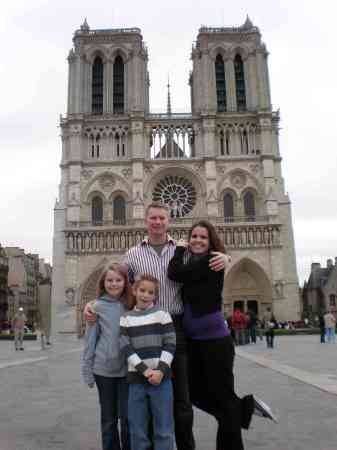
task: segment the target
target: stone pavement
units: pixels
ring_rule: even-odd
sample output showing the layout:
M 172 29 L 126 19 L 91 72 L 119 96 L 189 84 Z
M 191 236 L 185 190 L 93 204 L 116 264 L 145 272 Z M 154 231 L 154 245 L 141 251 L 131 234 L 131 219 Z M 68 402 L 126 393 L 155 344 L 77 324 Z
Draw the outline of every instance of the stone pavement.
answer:
M 100 450 L 97 395 L 95 389 L 90 390 L 79 381 L 79 361 L 82 342 L 71 336 L 58 336 L 49 349 L 41 352 L 38 341 L 26 341 L 24 352 L 14 352 L 12 342 L 0 340 L 0 450 Z M 267 350 L 263 341 L 254 345 L 238 347 L 235 368 L 237 390 L 241 395 L 252 392 L 272 405 L 280 420 L 278 425 L 257 417 L 253 419 L 250 430 L 244 432 L 245 450 L 337 450 L 337 345 L 318 344 L 318 336 L 283 336 L 276 339 L 276 349 Z M 213 419 L 196 410 L 195 431 L 198 450 L 214 450 L 216 425 Z

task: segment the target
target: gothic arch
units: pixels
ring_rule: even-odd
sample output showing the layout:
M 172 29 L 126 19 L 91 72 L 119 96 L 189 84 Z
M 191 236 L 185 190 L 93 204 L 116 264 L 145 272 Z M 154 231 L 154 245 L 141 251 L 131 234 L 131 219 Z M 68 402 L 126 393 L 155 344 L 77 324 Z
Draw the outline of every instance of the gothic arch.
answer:
M 229 46 L 224 45 L 220 45 L 218 44 L 210 50 L 209 54 L 214 63 L 218 54 L 219 54 L 223 57 L 224 63 L 228 56 Z
M 105 171 L 95 175 L 86 185 L 83 189 L 82 192 L 83 199 L 87 199 L 91 192 L 90 190 L 99 179 L 105 176 L 107 176 L 111 177 L 115 180 L 115 184 L 114 185 L 117 189 L 120 188 L 121 190 L 126 192 L 129 199 L 131 196 L 131 186 L 129 186 L 127 182 L 119 175 L 110 171 Z
M 256 191 L 258 197 L 261 198 L 263 197 L 263 187 L 261 183 L 258 178 L 246 170 L 241 168 L 237 168 L 225 173 L 223 177 L 219 180 L 218 185 L 218 192 L 222 192 L 226 189 L 231 189 L 236 192 L 238 196 L 238 200 L 242 199 L 241 198 L 241 193 L 246 189 L 252 189 Z M 237 174 L 242 179 L 241 184 L 238 179 L 235 185 L 235 177 Z
M 78 294 L 77 299 L 78 299 L 77 308 L 76 326 L 78 337 L 82 337 L 84 335 L 85 327 L 85 323 L 83 317 L 83 311 L 86 304 L 96 298 L 96 288 L 98 279 L 103 269 L 107 264 L 111 262 L 108 258 L 103 258 L 102 260 L 92 271 L 81 284 L 78 290 Z
M 236 55 L 240 55 L 242 59 L 243 62 L 248 58 L 250 51 L 249 47 L 245 45 L 241 44 L 239 46 L 235 45 L 232 46 L 228 51 L 230 58 L 234 60 L 234 59 Z
M 125 48 L 121 46 L 120 47 L 113 49 L 110 53 L 110 60 L 111 60 L 113 64 L 117 56 L 120 56 L 122 59 L 124 64 L 126 64 L 129 58 L 130 52 Z
M 245 311 L 247 311 L 249 301 L 256 301 L 259 315 L 263 314 L 264 311 L 267 306 L 271 306 L 272 300 L 272 286 L 271 281 L 263 268 L 258 263 L 247 257 L 244 257 L 231 266 L 225 277 L 224 288 L 224 297 L 225 309 L 230 313 L 232 312 L 234 303 L 237 301 L 243 301 Z
M 95 46 L 88 49 L 85 55 L 86 60 L 92 65 L 94 61 L 97 56 L 101 57 L 103 64 L 107 63 L 108 58 L 108 54 L 107 50 L 104 46 L 96 45 Z

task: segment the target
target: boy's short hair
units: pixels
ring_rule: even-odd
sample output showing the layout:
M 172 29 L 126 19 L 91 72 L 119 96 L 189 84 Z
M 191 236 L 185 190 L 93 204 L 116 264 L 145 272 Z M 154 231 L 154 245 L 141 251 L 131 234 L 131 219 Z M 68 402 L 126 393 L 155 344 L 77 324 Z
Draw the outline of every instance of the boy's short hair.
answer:
M 159 293 L 159 280 L 155 277 L 149 274 L 140 274 L 136 276 L 135 279 L 133 286 L 134 289 L 137 289 L 139 285 L 142 281 L 147 281 L 153 283 L 155 286 L 155 293 L 156 297 L 155 301 L 156 303 Z

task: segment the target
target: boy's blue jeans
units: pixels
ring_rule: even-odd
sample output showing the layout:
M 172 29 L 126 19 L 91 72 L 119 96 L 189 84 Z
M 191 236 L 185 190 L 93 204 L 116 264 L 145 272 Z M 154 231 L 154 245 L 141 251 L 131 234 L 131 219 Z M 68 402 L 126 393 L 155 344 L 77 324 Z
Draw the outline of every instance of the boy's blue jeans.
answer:
M 125 377 L 119 378 L 106 377 L 94 374 L 96 385 L 98 390 L 101 413 L 101 423 L 102 445 L 102 450 L 130 450 L 129 434 L 127 416 L 128 394 L 128 385 Z M 120 426 L 121 432 L 119 435 L 118 426 L 118 418 L 120 421 Z
M 128 412 L 130 432 L 131 446 L 131 450 L 148 450 L 154 444 L 154 450 L 173 450 L 174 446 L 174 431 L 173 408 L 173 393 L 171 380 L 164 380 L 157 387 L 149 383 L 139 384 L 130 384 L 129 389 Z M 153 443 L 149 438 L 148 434 L 149 428 L 149 424 L 151 416 L 153 421 Z

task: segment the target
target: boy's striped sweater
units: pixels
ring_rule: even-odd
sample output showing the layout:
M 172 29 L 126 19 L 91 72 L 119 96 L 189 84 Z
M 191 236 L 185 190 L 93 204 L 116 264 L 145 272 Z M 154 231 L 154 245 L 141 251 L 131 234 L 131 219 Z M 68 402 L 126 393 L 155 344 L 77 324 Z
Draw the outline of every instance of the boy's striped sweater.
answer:
M 174 326 L 170 314 L 160 309 L 156 305 L 146 310 L 138 310 L 126 311 L 120 321 L 120 328 L 121 336 L 120 340 L 121 350 L 125 353 L 128 363 L 128 381 L 131 383 L 143 383 L 147 381 L 143 374 L 147 368 L 162 370 L 165 379 L 171 376 L 171 365 L 175 351 L 176 341 Z

